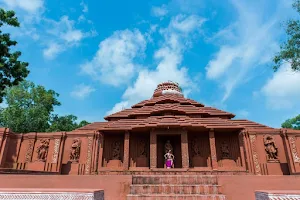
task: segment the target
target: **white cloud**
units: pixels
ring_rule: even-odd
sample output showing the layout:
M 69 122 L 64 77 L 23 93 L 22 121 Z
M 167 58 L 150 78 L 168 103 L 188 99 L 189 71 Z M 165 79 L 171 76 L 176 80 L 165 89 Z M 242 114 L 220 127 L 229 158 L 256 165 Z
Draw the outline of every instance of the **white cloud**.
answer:
M 53 59 L 60 53 L 64 51 L 64 47 L 54 42 L 52 42 L 43 50 L 43 54 L 46 59 Z
M 88 8 L 87 4 L 83 3 L 85 2 L 83 1 L 79 4 L 81 5 L 83 10 L 82 11 L 82 12 L 87 13 L 88 12 Z
M 77 42 L 81 41 L 82 37 L 83 39 L 83 35 L 82 31 L 78 30 L 70 30 L 60 36 L 63 37 L 61 38 L 68 42 Z
M 68 16 L 62 16 L 59 21 L 49 20 L 51 19 L 45 19 L 45 21 L 47 25 L 47 30 L 46 32 L 51 36 L 47 38 L 51 38 L 48 43 L 46 48 L 44 50 L 44 57 L 48 59 L 50 58 L 53 59 L 61 53 L 66 50 L 74 46 L 74 45 L 78 45 L 84 38 L 89 37 L 93 37 L 98 34 L 94 31 L 88 32 L 84 32 L 81 30 L 76 28 L 75 26 L 75 22 L 74 20 L 70 20 Z M 55 39 L 55 43 L 51 42 Z
M 139 66 L 136 58 L 143 56 L 146 46 L 146 40 L 143 34 L 138 30 L 124 30 L 114 32 L 111 36 L 102 41 L 99 45 L 99 49 L 94 57 L 92 61 L 86 63 L 81 66 L 82 72 L 91 76 L 95 79 L 107 84 L 115 86 L 119 86 L 127 83 L 132 78 L 136 71 Z
M 250 113 L 246 110 L 241 110 L 237 111 L 236 115 L 237 113 L 237 117 L 242 118 L 247 118 L 248 117 Z
M 166 5 L 161 5 L 163 6 L 157 7 L 153 6 L 151 11 L 153 16 L 158 17 L 162 17 L 168 14 L 168 11 Z
M 75 87 L 74 91 L 71 92 L 71 96 L 72 96 L 79 99 L 83 99 L 87 97 L 93 92 L 96 90 L 90 86 L 83 84 L 81 84 L 76 86 Z
M 22 9 L 28 12 L 32 13 L 36 12 L 40 9 L 43 8 L 44 1 L 42 0 L 0 0 L 3 2 L 10 8 L 14 9 L 17 8 Z
M 267 103 L 267 104 L 270 108 L 279 109 L 293 108 L 294 106 L 299 104 L 300 98 L 300 72 L 295 72 L 291 70 L 291 66 L 289 64 L 285 64 L 280 68 L 278 72 L 274 73 L 273 77 L 266 82 L 266 83 L 261 90 L 262 94 L 266 97 Z
M 163 42 L 161 46 L 154 54 L 155 63 L 157 63 L 157 67 L 153 70 L 145 69 L 141 69 L 136 80 L 133 85 L 127 88 L 122 97 L 123 101 L 116 104 L 107 114 L 111 114 L 120 110 L 124 107 L 128 107 L 140 101 L 151 97 L 156 87 L 159 83 L 171 80 L 179 83 L 184 89 L 184 93 L 188 94 L 191 88 L 193 88 L 193 84 L 187 72 L 187 68 L 181 66 L 184 51 L 191 46 L 186 44 L 190 43 L 191 35 L 198 31 L 204 20 L 197 16 L 184 16 L 178 15 L 172 19 L 167 29 L 162 29 L 160 32 L 163 38 Z M 187 27 L 183 31 L 182 27 Z
M 206 67 L 206 78 L 217 81 L 225 90 L 222 101 L 224 101 L 229 98 L 233 90 L 238 86 L 250 80 L 246 77 L 252 77 L 253 73 L 257 72 L 258 67 L 266 67 L 265 64 L 271 62 L 274 54 L 278 49 L 277 40 L 280 34 L 278 27 L 279 21 L 283 20 L 285 13 L 284 9 L 279 9 L 274 13 L 266 13 L 265 3 L 259 6 L 254 2 L 231 0 L 232 4 L 238 12 L 238 19 L 231 24 L 212 37 L 217 44 L 221 40 L 223 44 L 220 45 L 219 50 L 209 62 Z M 280 1 L 276 5 L 280 8 Z M 268 18 L 264 16 L 268 14 Z

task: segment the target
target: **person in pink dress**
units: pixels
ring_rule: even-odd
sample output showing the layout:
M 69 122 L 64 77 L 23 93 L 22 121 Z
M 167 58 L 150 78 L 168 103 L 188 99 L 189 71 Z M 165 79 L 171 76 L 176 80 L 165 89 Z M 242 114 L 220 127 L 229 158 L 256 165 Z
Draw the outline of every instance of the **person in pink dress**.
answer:
M 170 149 L 164 156 L 165 160 L 166 167 L 167 169 L 174 168 L 174 156 L 171 151 Z

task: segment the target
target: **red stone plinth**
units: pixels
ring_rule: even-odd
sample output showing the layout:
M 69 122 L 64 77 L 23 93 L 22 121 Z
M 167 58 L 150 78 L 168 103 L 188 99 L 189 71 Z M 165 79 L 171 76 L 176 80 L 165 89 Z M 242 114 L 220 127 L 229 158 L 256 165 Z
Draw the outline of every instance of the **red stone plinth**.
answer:
M 203 167 L 207 166 L 207 159 L 203 157 L 199 156 L 196 156 L 192 158 L 192 162 L 194 167 Z
M 37 171 L 44 171 L 45 167 L 45 162 L 40 162 L 36 161 L 38 162 L 27 163 L 27 168 L 28 170 Z
M 148 161 L 147 157 L 143 156 L 139 157 L 136 159 L 136 166 L 139 167 L 146 167 L 150 165 L 148 165 Z
M 110 160 L 107 165 L 108 168 L 113 169 L 118 169 L 118 168 L 122 167 L 122 162 L 119 160 Z

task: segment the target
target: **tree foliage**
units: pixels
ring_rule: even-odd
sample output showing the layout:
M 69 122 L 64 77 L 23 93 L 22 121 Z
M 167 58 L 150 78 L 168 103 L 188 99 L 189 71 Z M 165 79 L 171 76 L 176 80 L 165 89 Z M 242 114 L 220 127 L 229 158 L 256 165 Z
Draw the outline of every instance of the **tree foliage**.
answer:
M 299 115 L 293 118 L 286 120 L 283 124 L 282 122 L 282 127 L 285 128 L 289 128 L 297 130 L 300 130 L 300 113 Z
M 70 131 L 88 123 L 84 121 L 79 124 L 76 123 L 77 117 L 72 115 L 64 116 L 60 117 L 53 114 L 54 107 L 61 105 L 57 98 L 59 94 L 52 90 L 47 90 L 42 86 L 38 85 L 37 87 L 34 83 L 27 81 L 22 81 L 19 85 L 11 87 L 6 89 L 6 94 L 5 99 L 8 106 L 0 110 L 0 125 L 11 128 L 13 132 L 22 133 L 35 132 L 58 131 Z
M 5 95 L 5 88 L 17 85 L 25 78 L 26 78 L 29 73 L 28 67 L 28 63 L 19 61 L 18 59 L 21 55 L 21 51 L 11 52 L 11 48 L 17 44 L 17 42 L 10 39 L 10 34 L 6 33 L 2 33 L 2 27 L 5 25 L 16 27 L 20 25 L 15 15 L 14 11 L 6 11 L 0 8 L 0 104 L 3 100 L 3 96 Z
M 90 123 L 84 120 L 79 123 L 78 125 L 77 121 L 76 123 L 77 117 L 73 115 L 69 115 L 63 116 L 53 115 L 51 120 L 50 121 L 51 125 L 49 129 L 47 131 L 51 132 L 60 131 L 71 131 L 78 128 L 82 127 Z
M 279 69 L 282 64 L 286 63 L 290 63 L 293 71 L 300 71 L 300 21 L 298 20 L 289 20 L 286 25 L 286 31 L 288 38 L 286 42 L 282 44 L 280 48 L 280 52 L 276 54 L 276 55 L 273 59 L 273 60 L 275 64 L 273 68 L 276 72 Z M 300 14 L 300 0 L 295 0 L 294 4 L 293 5 L 294 9 Z

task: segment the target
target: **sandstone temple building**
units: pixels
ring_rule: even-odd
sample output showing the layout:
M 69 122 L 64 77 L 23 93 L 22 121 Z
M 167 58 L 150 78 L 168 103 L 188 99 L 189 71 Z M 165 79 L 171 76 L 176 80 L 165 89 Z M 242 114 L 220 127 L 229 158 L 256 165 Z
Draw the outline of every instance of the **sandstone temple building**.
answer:
M 120 189 L 122 195 L 115 199 L 147 199 L 145 195 L 155 193 L 157 199 L 161 193 L 172 195 L 175 194 L 186 195 L 186 189 L 180 189 L 166 192 L 150 190 L 146 191 L 138 187 L 157 181 L 156 186 L 164 183 L 173 185 L 177 183 L 173 176 L 184 176 L 189 177 L 187 181 L 201 186 L 206 176 L 211 176 L 210 185 L 221 185 L 223 190 L 214 189 L 215 199 L 225 199 L 225 196 L 232 196 L 229 182 L 236 181 L 239 187 L 246 191 L 248 187 L 258 189 L 300 189 L 300 154 L 300 131 L 288 129 L 278 129 L 243 119 L 236 119 L 234 114 L 214 108 L 184 97 L 178 84 L 171 82 L 166 82 L 158 85 L 151 98 L 134 105 L 129 109 L 123 110 L 105 117 L 106 122 L 96 122 L 70 132 L 38 133 L 17 134 L 8 128 L 0 128 L 0 172 L 8 174 L 26 174 L 28 179 L 35 174 L 44 174 L 48 177 L 61 177 L 68 180 L 72 177 L 78 181 L 93 177 L 92 184 L 98 176 L 99 183 L 105 177 L 118 177 L 107 181 L 106 183 Z M 170 169 L 166 169 L 165 154 L 170 151 L 174 157 L 173 164 Z M 255 188 L 257 181 L 262 184 L 261 188 Z M 203 188 L 194 194 L 202 195 Z M 138 198 L 139 193 L 143 193 L 145 198 Z M 211 194 L 209 187 L 204 194 Z M 269 188 L 270 183 L 274 184 L 274 188 Z M 75 176 L 73 175 L 90 175 L 88 176 Z M 152 180 L 151 177 L 161 177 Z M 192 188 L 188 193 L 193 194 Z M 201 181 L 196 179 L 201 176 Z M 247 184 L 248 179 L 251 183 Z

